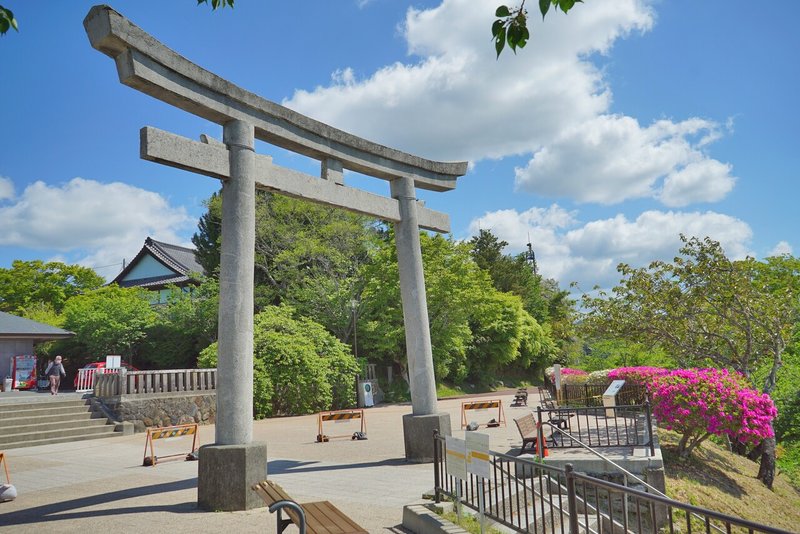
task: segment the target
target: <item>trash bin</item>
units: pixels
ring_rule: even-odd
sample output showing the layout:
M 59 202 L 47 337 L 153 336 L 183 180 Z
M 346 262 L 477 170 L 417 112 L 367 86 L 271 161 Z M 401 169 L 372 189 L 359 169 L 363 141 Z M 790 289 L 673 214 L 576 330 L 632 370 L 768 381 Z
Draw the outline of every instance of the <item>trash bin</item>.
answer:
M 11 378 L 5 378 L 4 380 L 4 384 L 3 391 L 7 392 L 11 391 L 13 379 Z

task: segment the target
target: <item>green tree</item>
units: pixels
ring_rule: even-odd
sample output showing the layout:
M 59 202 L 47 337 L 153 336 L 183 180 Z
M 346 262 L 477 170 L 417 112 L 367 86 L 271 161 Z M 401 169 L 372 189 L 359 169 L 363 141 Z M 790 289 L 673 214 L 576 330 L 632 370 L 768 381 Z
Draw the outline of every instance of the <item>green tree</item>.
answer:
M 60 313 L 66 301 L 71 297 L 102 286 L 105 280 L 89 268 L 76 265 L 69 265 L 59 262 L 43 262 L 39 260 L 28 261 L 14 260 L 10 269 L 0 268 L 0 311 L 19 314 L 24 314 L 27 308 L 38 307 L 43 304 L 49 305 L 56 314 Z
M 348 347 L 329 334 L 322 325 L 296 315 L 293 309 L 287 306 L 268 306 L 254 317 L 254 416 L 259 417 L 305 414 L 325 410 L 349 407 L 355 403 L 354 385 L 358 366 Z M 217 344 L 214 343 L 202 352 L 199 362 L 202 366 L 215 367 L 217 363 Z
M 477 381 L 486 381 L 492 373 L 514 362 L 540 362 L 553 346 L 546 331 L 523 309 L 520 297 L 495 290 L 487 273 L 472 260 L 469 244 L 456 242 L 438 235 L 434 237 L 422 232 L 421 241 L 431 339 L 435 373 L 438 380 L 448 379 L 458 383 L 469 377 Z M 360 353 L 368 354 L 371 361 L 380 361 L 394 366 L 405 377 L 407 372 L 405 338 L 394 237 L 392 232 L 365 271 L 366 284 L 359 323 Z
M 474 288 L 480 277 L 488 287 L 488 278 L 474 263 L 463 246 L 437 235 L 432 237 L 422 232 L 421 241 L 432 349 L 435 375 L 439 380 L 448 378 L 459 383 L 468 375 L 467 350 L 472 338 L 469 323 L 469 304 L 480 297 Z M 364 274 L 366 285 L 364 289 L 358 326 L 361 354 L 369 354 L 370 361 L 379 361 L 392 366 L 407 380 L 407 370 L 405 332 L 399 282 L 399 273 L 394 233 L 390 232 L 370 264 L 366 266 Z
M 203 280 L 201 285 L 188 292 L 175 288 L 165 305 L 156 307 L 157 319 L 149 329 L 140 349 L 141 358 L 156 368 L 191 368 L 195 367 L 199 353 L 217 339 L 219 283 L 216 279 L 210 277 Z
M 599 338 L 585 341 L 578 362 L 579 368 L 588 372 L 612 369 L 622 367 L 636 367 L 640 366 L 674 368 L 676 364 L 668 353 L 658 346 L 652 346 L 620 339 Z
M 672 263 L 656 261 L 644 268 L 635 268 L 622 263 L 618 268 L 623 280 L 612 291 L 611 295 L 601 292 L 595 297 L 584 295 L 583 300 L 585 328 L 597 338 L 609 337 L 658 346 L 675 357 L 680 367 L 707 366 L 733 368 L 752 380 L 754 371 L 761 365 L 768 365 L 761 390 L 770 394 L 775 388 L 784 350 L 792 332 L 794 312 L 794 298 L 789 288 L 774 287 L 771 278 L 764 275 L 765 265 L 750 258 L 740 261 L 728 259 L 719 243 L 708 238 L 701 239 L 681 237 L 684 245 Z M 764 439 L 760 477 L 770 488 L 774 477 L 774 438 Z
M 472 335 L 472 342 L 467 353 L 471 380 L 485 382 L 485 377 L 490 377 L 507 368 L 514 362 L 522 371 L 536 364 L 541 365 L 555 352 L 555 345 L 546 331 L 534 318 L 523 309 L 522 302 L 519 297 L 510 293 L 489 290 L 484 292 L 483 297 L 472 306 L 470 324 Z
M 339 209 L 278 195 L 265 195 L 257 213 L 256 268 L 274 292 L 273 303 L 285 303 L 296 309 L 300 315 L 310 317 L 324 325 L 342 341 L 350 340 L 352 333 L 350 300 L 358 300 L 363 283 L 359 275 L 362 266 L 370 261 L 370 251 L 378 246 L 378 235 L 374 220 Z
M 209 276 L 217 276 L 220 263 L 221 230 L 222 210 L 221 197 L 219 193 L 213 193 L 211 197 L 204 202 L 207 211 L 200 218 L 198 224 L 198 231 L 192 236 L 191 240 L 196 249 L 196 258 L 198 262 Z
M 494 287 L 501 292 L 509 292 L 520 297 L 525 310 L 535 318 L 538 323 L 549 327 L 550 336 L 556 343 L 556 353 L 560 355 L 560 360 L 564 360 L 567 348 L 573 341 L 575 336 L 573 327 L 574 317 L 573 303 L 567 291 L 562 291 L 555 280 L 545 279 L 534 271 L 533 267 L 525 254 L 519 254 L 515 256 L 507 255 L 502 252 L 508 244 L 487 230 L 480 230 L 479 234 L 469 241 L 472 257 L 478 266 L 489 273 Z
M 255 262 L 256 302 L 257 310 L 269 305 L 287 304 L 296 309 L 298 313 L 322 323 L 342 341 L 350 341 L 353 333 L 350 301 L 359 299 L 363 283 L 360 274 L 361 267 L 370 260 L 370 252 L 378 246 L 379 232 L 373 220 L 338 209 L 314 204 L 280 195 L 259 191 L 256 198 L 256 229 Z M 215 194 L 207 203 L 207 210 L 192 241 L 198 247 L 199 259 L 208 273 L 218 267 L 220 239 L 221 197 Z
M 149 304 L 148 292 L 139 288 L 123 288 L 113 285 L 91 291 L 71 298 L 64 307 L 64 327 L 77 335 L 74 342 L 78 348 L 84 351 L 88 361 L 110 354 L 119 354 L 130 363 L 136 365 L 135 357 L 138 346 L 145 337 L 147 331 L 156 321 L 156 313 Z

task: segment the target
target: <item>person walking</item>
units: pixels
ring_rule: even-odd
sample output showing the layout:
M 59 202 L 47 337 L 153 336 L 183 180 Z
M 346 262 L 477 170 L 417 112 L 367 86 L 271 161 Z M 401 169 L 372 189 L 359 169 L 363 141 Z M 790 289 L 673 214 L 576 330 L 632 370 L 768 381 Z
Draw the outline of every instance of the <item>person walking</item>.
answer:
M 57 355 L 53 361 L 51 361 L 45 371 L 45 375 L 49 378 L 51 395 L 57 395 L 61 378 L 67 376 L 62 363 L 62 355 Z

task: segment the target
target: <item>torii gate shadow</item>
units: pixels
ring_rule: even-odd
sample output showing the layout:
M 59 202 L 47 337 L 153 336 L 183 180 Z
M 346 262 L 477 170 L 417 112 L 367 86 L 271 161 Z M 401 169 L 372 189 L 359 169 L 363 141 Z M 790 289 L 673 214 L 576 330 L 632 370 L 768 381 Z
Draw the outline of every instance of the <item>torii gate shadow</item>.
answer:
M 186 513 L 196 513 L 201 511 L 194 500 L 184 503 L 164 505 L 150 504 L 138 506 L 122 507 L 116 507 L 98 510 L 81 510 L 91 507 L 128 499 L 197 488 L 197 477 L 190 479 L 131 488 L 67 500 L 15 511 L 0 515 L 0 523 L 5 527 L 15 525 L 21 525 L 39 523 L 55 523 L 75 519 L 157 512 Z

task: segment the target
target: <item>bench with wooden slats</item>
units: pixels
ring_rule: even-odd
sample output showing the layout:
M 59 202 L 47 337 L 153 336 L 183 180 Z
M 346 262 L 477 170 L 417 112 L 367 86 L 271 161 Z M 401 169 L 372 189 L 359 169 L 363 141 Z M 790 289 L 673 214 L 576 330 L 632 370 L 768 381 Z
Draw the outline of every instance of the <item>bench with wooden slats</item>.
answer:
M 307 534 L 367 534 L 366 530 L 361 527 L 328 501 L 299 504 L 305 513 L 306 529 Z M 268 506 L 282 500 L 294 501 L 277 483 L 267 480 L 252 485 L 253 490 L 261 497 Z M 300 521 L 297 512 L 287 507 L 286 512 L 288 519 L 283 519 L 282 510 L 278 510 L 278 534 L 282 533 L 289 524 L 299 525 Z
M 536 421 L 532 414 L 529 414 L 520 418 L 514 419 L 515 422 L 523 441 L 522 447 L 519 453 L 520 455 L 526 452 L 526 446 L 530 444 L 531 446 L 528 452 L 535 453 L 538 439 L 538 431 Z

